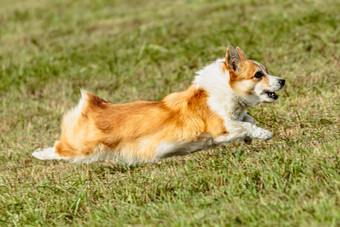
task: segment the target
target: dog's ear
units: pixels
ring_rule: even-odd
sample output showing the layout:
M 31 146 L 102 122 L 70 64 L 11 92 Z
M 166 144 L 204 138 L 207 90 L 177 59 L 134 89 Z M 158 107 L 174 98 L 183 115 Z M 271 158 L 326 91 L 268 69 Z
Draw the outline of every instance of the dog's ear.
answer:
M 244 54 L 242 50 L 238 47 L 236 47 L 236 51 L 237 51 L 242 61 L 243 59 L 243 61 L 247 60 L 247 59 Z
M 229 45 L 227 49 L 225 60 L 226 68 L 229 70 L 227 71 L 232 71 L 236 72 L 240 70 L 241 69 L 241 65 L 242 59 L 237 50 L 233 46 Z M 245 58 L 243 54 L 242 57 L 244 57 Z

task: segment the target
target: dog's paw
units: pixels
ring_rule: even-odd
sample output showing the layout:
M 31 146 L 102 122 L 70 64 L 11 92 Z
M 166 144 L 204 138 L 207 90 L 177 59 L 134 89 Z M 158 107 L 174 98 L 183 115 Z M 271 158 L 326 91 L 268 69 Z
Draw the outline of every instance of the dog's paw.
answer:
M 273 133 L 265 129 L 259 128 L 253 133 L 253 138 L 255 138 L 263 140 L 268 140 L 272 138 L 273 137 Z
M 268 140 L 272 138 L 273 137 L 273 133 L 268 130 L 263 130 L 262 134 L 261 135 L 261 139 L 264 140 Z
M 48 147 L 50 148 L 46 148 L 42 149 L 40 148 L 33 152 L 32 155 L 33 156 L 38 159 L 43 160 L 59 160 L 64 158 L 59 157 L 55 152 L 55 148 L 53 147 Z
M 252 143 L 252 138 L 248 136 L 247 135 L 244 139 L 244 142 L 249 145 Z

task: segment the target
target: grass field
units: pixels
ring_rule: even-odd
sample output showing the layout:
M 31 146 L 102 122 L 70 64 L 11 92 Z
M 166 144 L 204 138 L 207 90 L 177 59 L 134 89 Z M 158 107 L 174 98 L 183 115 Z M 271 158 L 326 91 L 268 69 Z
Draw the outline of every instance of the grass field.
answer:
M 127 1 L 84 0 L 80 1 L 62 0 L 55 1 L 39 0 L 22 1 L 16 0 L 0 0 L 0 225 L 7 226 L 83 225 L 98 226 L 144 225 L 202 226 L 224 225 L 279 226 L 340 226 L 340 53 L 340 1 L 321 0 L 309 1 L 241 0 L 219 1 L 159 1 L 155 0 Z M 271 74 L 285 78 L 288 84 L 277 102 L 258 106 L 249 110 L 258 125 L 274 132 L 274 138 L 268 142 L 254 141 L 252 145 L 237 143 L 197 153 L 189 156 L 166 159 L 157 164 L 143 164 L 129 167 L 121 163 L 97 162 L 90 165 L 61 162 L 45 162 L 31 158 L 31 154 L 36 148 L 50 146 L 58 139 L 62 114 L 76 104 L 80 96 L 79 88 L 84 88 L 114 103 L 123 103 L 139 99 L 158 100 L 170 92 L 179 91 L 190 85 L 196 71 L 216 58 L 223 57 L 228 44 L 240 46 L 247 56 L 267 65 Z

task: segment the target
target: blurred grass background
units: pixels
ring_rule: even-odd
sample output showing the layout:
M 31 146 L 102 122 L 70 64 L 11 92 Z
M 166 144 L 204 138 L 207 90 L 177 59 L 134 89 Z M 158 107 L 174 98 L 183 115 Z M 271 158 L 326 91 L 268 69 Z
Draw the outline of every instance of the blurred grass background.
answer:
M 107 1 L 103 0 L 59 1 L 35 0 L 0 0 L 0 225 L 77 225 L 116 226 L 132 224 L 187 226 L 191 225 L 340 226 L 339 106 L 340 54 L 340 2 L 328 0 L 277 1 L 273 0 L 188 1 L 124 0 Z M 98 162 L 88 165 L 59 162 L 43 162 L 32 158 L 31 154 L 36 148 L 50 146 L 58 139 L 62 114 L 77 103 L 80 88 L 84 88 L 114 103 L 122 103 L 140 99 L 159 100 L 170 92 L 179 91 L 190 85 L 196 71 L 216 58 L 223 57 L 228 44 L 241 47 L 247 56 L 266 65 L 270 73 L 286 79 L 287 86 L 276 103 L 257 106 L 249 110 L 257 124 L 274 132 L 275 138 L 267 142 L 254 141 L 252 145 L 237 143 L 183 157 L 167 159 L 157 164 L 145 164 L 132 167 L 108 162 Z

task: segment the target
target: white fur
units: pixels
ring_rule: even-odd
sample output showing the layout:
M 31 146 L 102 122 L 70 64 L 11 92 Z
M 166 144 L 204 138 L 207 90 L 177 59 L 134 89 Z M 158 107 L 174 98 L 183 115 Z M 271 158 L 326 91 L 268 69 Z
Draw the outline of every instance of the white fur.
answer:
M 55 153 L 55 148 L 53 147 L 47 147 L 49 148 L 39 149 L 38 149 L 32 153 L 33 156 L 41 160 L 59 160 L 66 159 L 59 156 Z
M 280 90 L 282 88 L 279 82 L 280 80 L 280 78 L 268 74 L 261 65 L 261 64 L 255 61 L 253 61 L 261 70 L 264 75 L 266 75 L 269 80 L 269 87 L 266 88 L 262 86 L 264 85 L 260 83 L 258 83 L 254 90 L 255 94 L 259 97 L 261 103 L 262 102 L 266 101 L 269 102 L 273 101 L 272 99 L 268 97 L 269 96 L 262 91 L 267 90 L 273 92 Z
M 261 99 L 262 94 L 254 95 L 241 95 L 234 92 L 229 85 L 229 72 L 221 70 L 224 59 L 219 59 L 197 72 L 194 82 L 196 87 L 204 89 L 209 95 L 207 102 L 209 107 L 224 119 L 224 125 L 228 131 L 228 135 L 222 136 L 215 139 L 205 138 L 199 141 L 180 141 L 169 143 L 163 141 L 156 147 L 154 161 L 167 157 L 177 155 L 184 155 L 206 148 L 225 143 L 241 140 L 248 138 L 252 139 L 255 138 L 265 140 L 272 138 L 272 133 L 269 131 L 256 126 L 253 118 L 245 113 L 246 108 L 253 106 L 265 100 Z M 138 151 L 123 147 L 119 150 L 113 152 L 105 150 L 105 148 L 99 146 L 94 155 L 85 158 L 81 157 L 73 158 L 69 159 L 60 157 L 55 153 L 54 147 L 36 150 L 32 155 L 37 158 L 42 160 L 46 160 L 57 159 L 55 160 L 65 159 L 76 162 L 91 162 L 100 159 L 109 159 L 114 160 L 123 159 L 129 164 L 144 161 L 141 154 L 147 152 L 149 141 L 147 139 L 136 142 L 140 144 Z M 86 92 L 82 90 L 82 96 L 78 105 L 64 117 L 64 122 L 68 125 L 67 132 L 71 134 L 74 127 L 86 103 Z M 269 86 L 278 91 L 278 82 L 279 78 L 268 75 L 270 81 Z
M 274 92 L 279 90 L 282 88 L 279 82 L 280 80 L 280 78 L 273 76 L 272 76 L 268 74 L 264 71 L 262 71 L 267 77 L 269 80 L 269 87 L 263 87 L 263 85 L 262 83 L 258 83 L 255 87 L 254 91 L 255 93 L 259 98 L 260 102 L 264 102 L 265 101 L 269 102 L 273 101 L 271 98 L 270 99 L 266 93 L 264 93 L 264 90 L 269 90 L 267 91 Z
M 281 89 L 281 85 L 279 84 L 280 78 L 267 74 L 266 74 L 269 79 L 269 85 L 270 91 L 276 91 Z
M 156 160 L 172 156 L 186 155 L 200 150 L 214 146 L 215 144 L 213 140 L 208 138 L 199 141 L 187 142 L 185 141 L 181 142 L 177 142 L 167 143 L 163 141 L 159 144 L 155 151 L 155 158 Z
M 86 91 L 82 89 L 81 92 L 81 97 L 77 106 L 67 113 L 63 118 L 63 125 L 67 125 L 66 131 L 67 135 L 71 135 L 75 126 L 77 123 L 78 119 L 81 115 L 81 111 L 83 110 L 86 97 Z
M 205 90 L 209 93 L 208 103 L 209 107 L 223 118 L 225 126 L 229 133 L 228 135 L 219 137 L 215 140 L 218 143 L 228 143 L 237 140 L 242 140 L 247 137 L 265 140 L 272 138 L 272 133 L 269 131 L 256 126 L 252 123 L 242 121 L 246 115 L 244 110 L 248 107 L 258 104 L 261 100 L 255 95 L 240 95 L 235 93 L 231 88 L 229 84 L 229 80 L 230 76 L 228 71 L 223 72 L 222 67 L 224 59 L 218 59 L 213 63 L 200 70 L 195 78 L 194 82 L 197 88 L 201 88 Z M 247 119 L 253 122 L 253 120 Z

